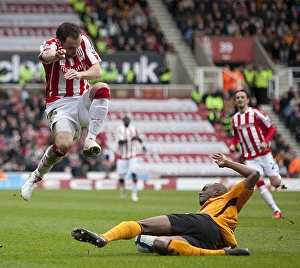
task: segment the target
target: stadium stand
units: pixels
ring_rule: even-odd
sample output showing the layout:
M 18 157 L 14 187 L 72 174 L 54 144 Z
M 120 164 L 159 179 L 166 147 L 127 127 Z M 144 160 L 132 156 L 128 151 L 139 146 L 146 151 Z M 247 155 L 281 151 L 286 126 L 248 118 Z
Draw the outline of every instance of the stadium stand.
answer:
M 13 51 L 22 52 L 31 51 L 33 47 L 39 48 L 40 44 L 44 41 L 45 38 L 49 38 L 55 35 L 56 28 L 65 21 L 72 21 L 82 25 L 81 21 L 77 14 L 72 7 L 68 0 L 64 0 L 60 1 L 56 0 L 45 0 L 37 2 L 2 0 L 0 7 L 0 36 L 1 36 L 6 38 L 0 38 L 1 52 L 7 51 L 11 52 Z M 24 42 L 24 37 L 26 37 L 26 42 Z
M 144 99 L 140 100 L 134 99 L 113 99 L 110 104 L 110 109 L 104 131 L 106 138 L 106 145 L 110 148 L 115 151 L 117 145 L 114 139 L 114 132 L 117 126 L 122 123 L 121 118 L 126 114 L 130 116 L 134 125 L 140 128 L 145 137 L 145 144 L 147 148 L 147 154 L 140 156 L 141 160 L 141 171 L 156 177 L 193 177 L 230 175 L 234 176 L 236 173 L 227 173 L 227 171 L 216 170 L 214 162 L 211 157 L 211 153 L 219 151 L 227 155 L 232 159 L 236 157 L 231 154 L 222 136 L 222 130 L 214 128 L 207 119 L 206 114 L 206 109 L 198 109 L 197 105 L 190 99 Z
M 144 51 L 153 51 L 161 53 L 169 52 L 173 52 L 173 46 L 167 42 L 165 35 L 161 31 L 158 23 L 147 3 L 145 0 L 131 1 L 102 1 L 98 2 L 86 0 L 72 0 L 71 2 L 74 8 L 78 13 L 90 35 L 93 39 L 97 48 L 103 52 L 123 51 L 130 52 L 136 52 L 140 53 Z
M 299 16 L 300 6 L 298 1 L 261 1 L 257 0 L 253 1 L 198 1 L 194 0 L 186 1 L 182 0 L 178 1 L 168 0 L 163 0 L 167 6 L 184 38 L 189 45 L 193 47 L 193 38 L 197 36 L 228 36 L 241 37 L 258 36 L 266 51 L 276 64 L 295 66 L 295 54 L 299 54 L 299 37 L 300 33 L 299 24 L 300 21 Z

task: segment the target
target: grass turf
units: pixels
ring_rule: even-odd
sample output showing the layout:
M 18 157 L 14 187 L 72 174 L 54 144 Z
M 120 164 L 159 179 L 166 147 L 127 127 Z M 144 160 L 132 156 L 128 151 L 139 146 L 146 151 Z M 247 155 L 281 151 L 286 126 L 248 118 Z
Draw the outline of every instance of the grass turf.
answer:
M 149 190 L 139 191 L 139 202 L 132 202 L 128 196 L 126 200 L 119 200 L 119 191 L 78 191 L 66 190 L 50 191 L 38 189 L 30 201 L 23 201 L 18 191 L 0 191 L 0 206 L 1 210 L 0 223 L 0 267 L 7 268 L 11 267 L 50 268 L 61 267 L 65 268 L 90 267 L 148 267 L 152 268 L 163 267 L 231 267 L 279 267 L 290 268 L 300 267 L 300 192 L 273 192 L 274 198 L 284 214 L 284 219 L 272 219 L 272 210 L 265 204 L 257 191 L 253 195 L 240 214 L 236 235 L 239 247 L 248 247 L 251 253 L 251 257 L 225 256 L 205 256 L 201 257 L 171 256 L 161 256 L 154 254 L 142 254 L 137 251 L 133 240 L 114 241 L 103 248 L 95 248 L 91 245 L 73 240 L 70 234 L 71 230 L 76 227 L 83 227 L 95 232 L 102 233 L 124 220 L 136 220 L 169 213 L 178 213 L 195 212 L 199 209 L 198 200 L 198 191 L 183 191 L 167 190 L 159 191 Z

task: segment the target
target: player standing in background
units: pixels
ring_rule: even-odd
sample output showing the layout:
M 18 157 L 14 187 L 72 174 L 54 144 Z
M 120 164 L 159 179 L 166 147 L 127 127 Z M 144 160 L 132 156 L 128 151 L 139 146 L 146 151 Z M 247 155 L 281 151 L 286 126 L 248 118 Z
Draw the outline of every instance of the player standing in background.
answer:
M 250 96 L 246 90 L 240 90 L 235 93 L 235 101 L 238 111 L 232 118 L 232 127 L 234 132 L 231 146 L 229 151 L 234 152 L 236 148 L 237 143 L 240 143 L 241 147 L 241 154 L 246 165 L 260 171 L 260 180 L 256 183 L 262 197 L 269 206 L 273 209 L 274 213 L 273 218 L 282 218 L 282 214 L 281 211 L 276 204 L 271 193 L 265 185 L 264 180 L 264 174 L 269 177 L 272 186 L 278 188 L 281 184 L 281 178 L 278 167 L 272 155 L 269 143 L 276 131 L 275 127 L 269 117 L 260 110 L 256 108 L 249 107 Z
M 115 133 L 115 137 L 118 147 L 116 157 L 117 158 L 116 165 L 116 170 L 119 176 L 119 181 L 121 192 L 121 197 L 123 200 L 126 196 L 125 177 L 129 172 L 132 176 L 132 190 L 131 199 L 134 201 L 138 201 L 138 197 L 137 194 L 138 190 L 137 185 L 137 172 L 139 165 L 137 156 L 140 151 L 140 144 L 142 147 L 143 153 L 146 153 L 146 148 L 143 143 L 141 132 L 139 129 L 130 124 L 130 119 L 127 115 L 123 119 L 124 124 L 117 127 Z
M 90 39 L 86 34 L 82 33 L 78 25 L 70 22 L 66 22 L 57 27 L 56 36 L 46 41 L 41 45 L 40 50 L 39 58 L 43 64 L 46 75 L 46 92 L 45 96 L 46 106 L 45 110 L 50 128 L 54 136 L 54 144 L 48 147 L 37 167 L 30 175 L 21 190 L 21 194 L 24 200 L 29 200 L 46 173 L 65 156 L 72 146 L 74 141 L 81 139 L 82 127 L 88 127 L 88 133 L 84 145 L 83 152 L 85 156 L 93 156 L 100 153 L 101 148 L 95 141 L 97 136 L 100 132 L 107 115 L 110 96 L 110 91 L 107 84 L 99 82 L 92 86 L 89 84 L 89 80 L 101 78 L 102 73 L 100 65 L 101 59 L 95 50 Z

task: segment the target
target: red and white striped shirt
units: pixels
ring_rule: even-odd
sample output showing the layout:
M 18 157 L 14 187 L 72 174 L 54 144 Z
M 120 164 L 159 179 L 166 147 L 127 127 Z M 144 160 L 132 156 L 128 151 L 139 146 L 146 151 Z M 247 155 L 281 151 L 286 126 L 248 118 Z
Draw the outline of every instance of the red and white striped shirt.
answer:
M 141 131 L 137 128 L 132 125 L 130 125 L 127 127 L 123 126 L 125 125 L 121 125 L 116 129 L 115 134 L 115 139 L 118 144 L 117 154 L 117 158 L 122 159 L 129 159 L 137 156 L 141 151 L 141 146 L 139 142 L 140 141 L 134 140 L 132 141 L 131 139 L 136 136 L 140 137 L 141 140 L 142 138 Z M 128 143 L 119 144 L 120 139 L 121 140 L 125 140 L 126 138 L 127 142 Z
M 241 153 L 244 160 L 252 159 L 259 156 L 265 155 L 271 151 L 269 145 L 265 151 L 261 151 L 260 146 L 263 141 L 269 143 L 276 131 L 274 125 L 270 119 L 265 113 L 258 109 L 249 107 L 244 113 L 237 112 L 232 119 L 232 124 L 234 135 L 232 140 L 232 144 L 235 145 L 240 141 L 241 149 Z
M 91 39 L 85 34 L 81 34 L 82 40 L 80 45 L 77 49 L 76 56 L 72 58 L 67 58 L 63 60 L 59 60 L 52 63 L 47 64 L 43 64 L 45 71 L 47 83 L 46 88 L 46 103 L 50 103 L 62 98 L 67 97 L 77 97 L 84 94 L 90 87 L 89 81 L 84 79 L 80 79 L 66 80 L 64 76 L 68 69 L 74 69 L 79 72 L 88 70 L 91 66 L 97 62 L 101 62 L 101 59 L 98 54 L 95 50 L 92 43 Z M 57 50 L 60 45 L 57 37 L 52 37 L 54 38 L 44 41 L 40 48 L 40 53 L 39 58 L 43 63 L 42 57 L 42 53 L 50 49 Z

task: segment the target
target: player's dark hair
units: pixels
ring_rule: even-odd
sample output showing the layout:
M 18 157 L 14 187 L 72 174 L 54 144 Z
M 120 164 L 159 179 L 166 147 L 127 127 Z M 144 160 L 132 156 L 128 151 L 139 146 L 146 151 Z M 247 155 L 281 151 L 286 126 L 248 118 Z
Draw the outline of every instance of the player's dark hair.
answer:
M 244 89 L 239 89 L 241 90 L 237 90 L 235 93 L 235 95 L 240 92 L 244 92 L 246 94 L 247 98 L 251 99 L 250 98 L 250 95 L 248 91 Z
M 78 25 L 74 23 L 70 22 L 64 22 L 58 27 L 56 32 L 56 36 L 61 43 L 63 43 L 66 41 L 67 37 L 70 37 L 75 40 L 78 39 L 81 34 L 81 31 Z

